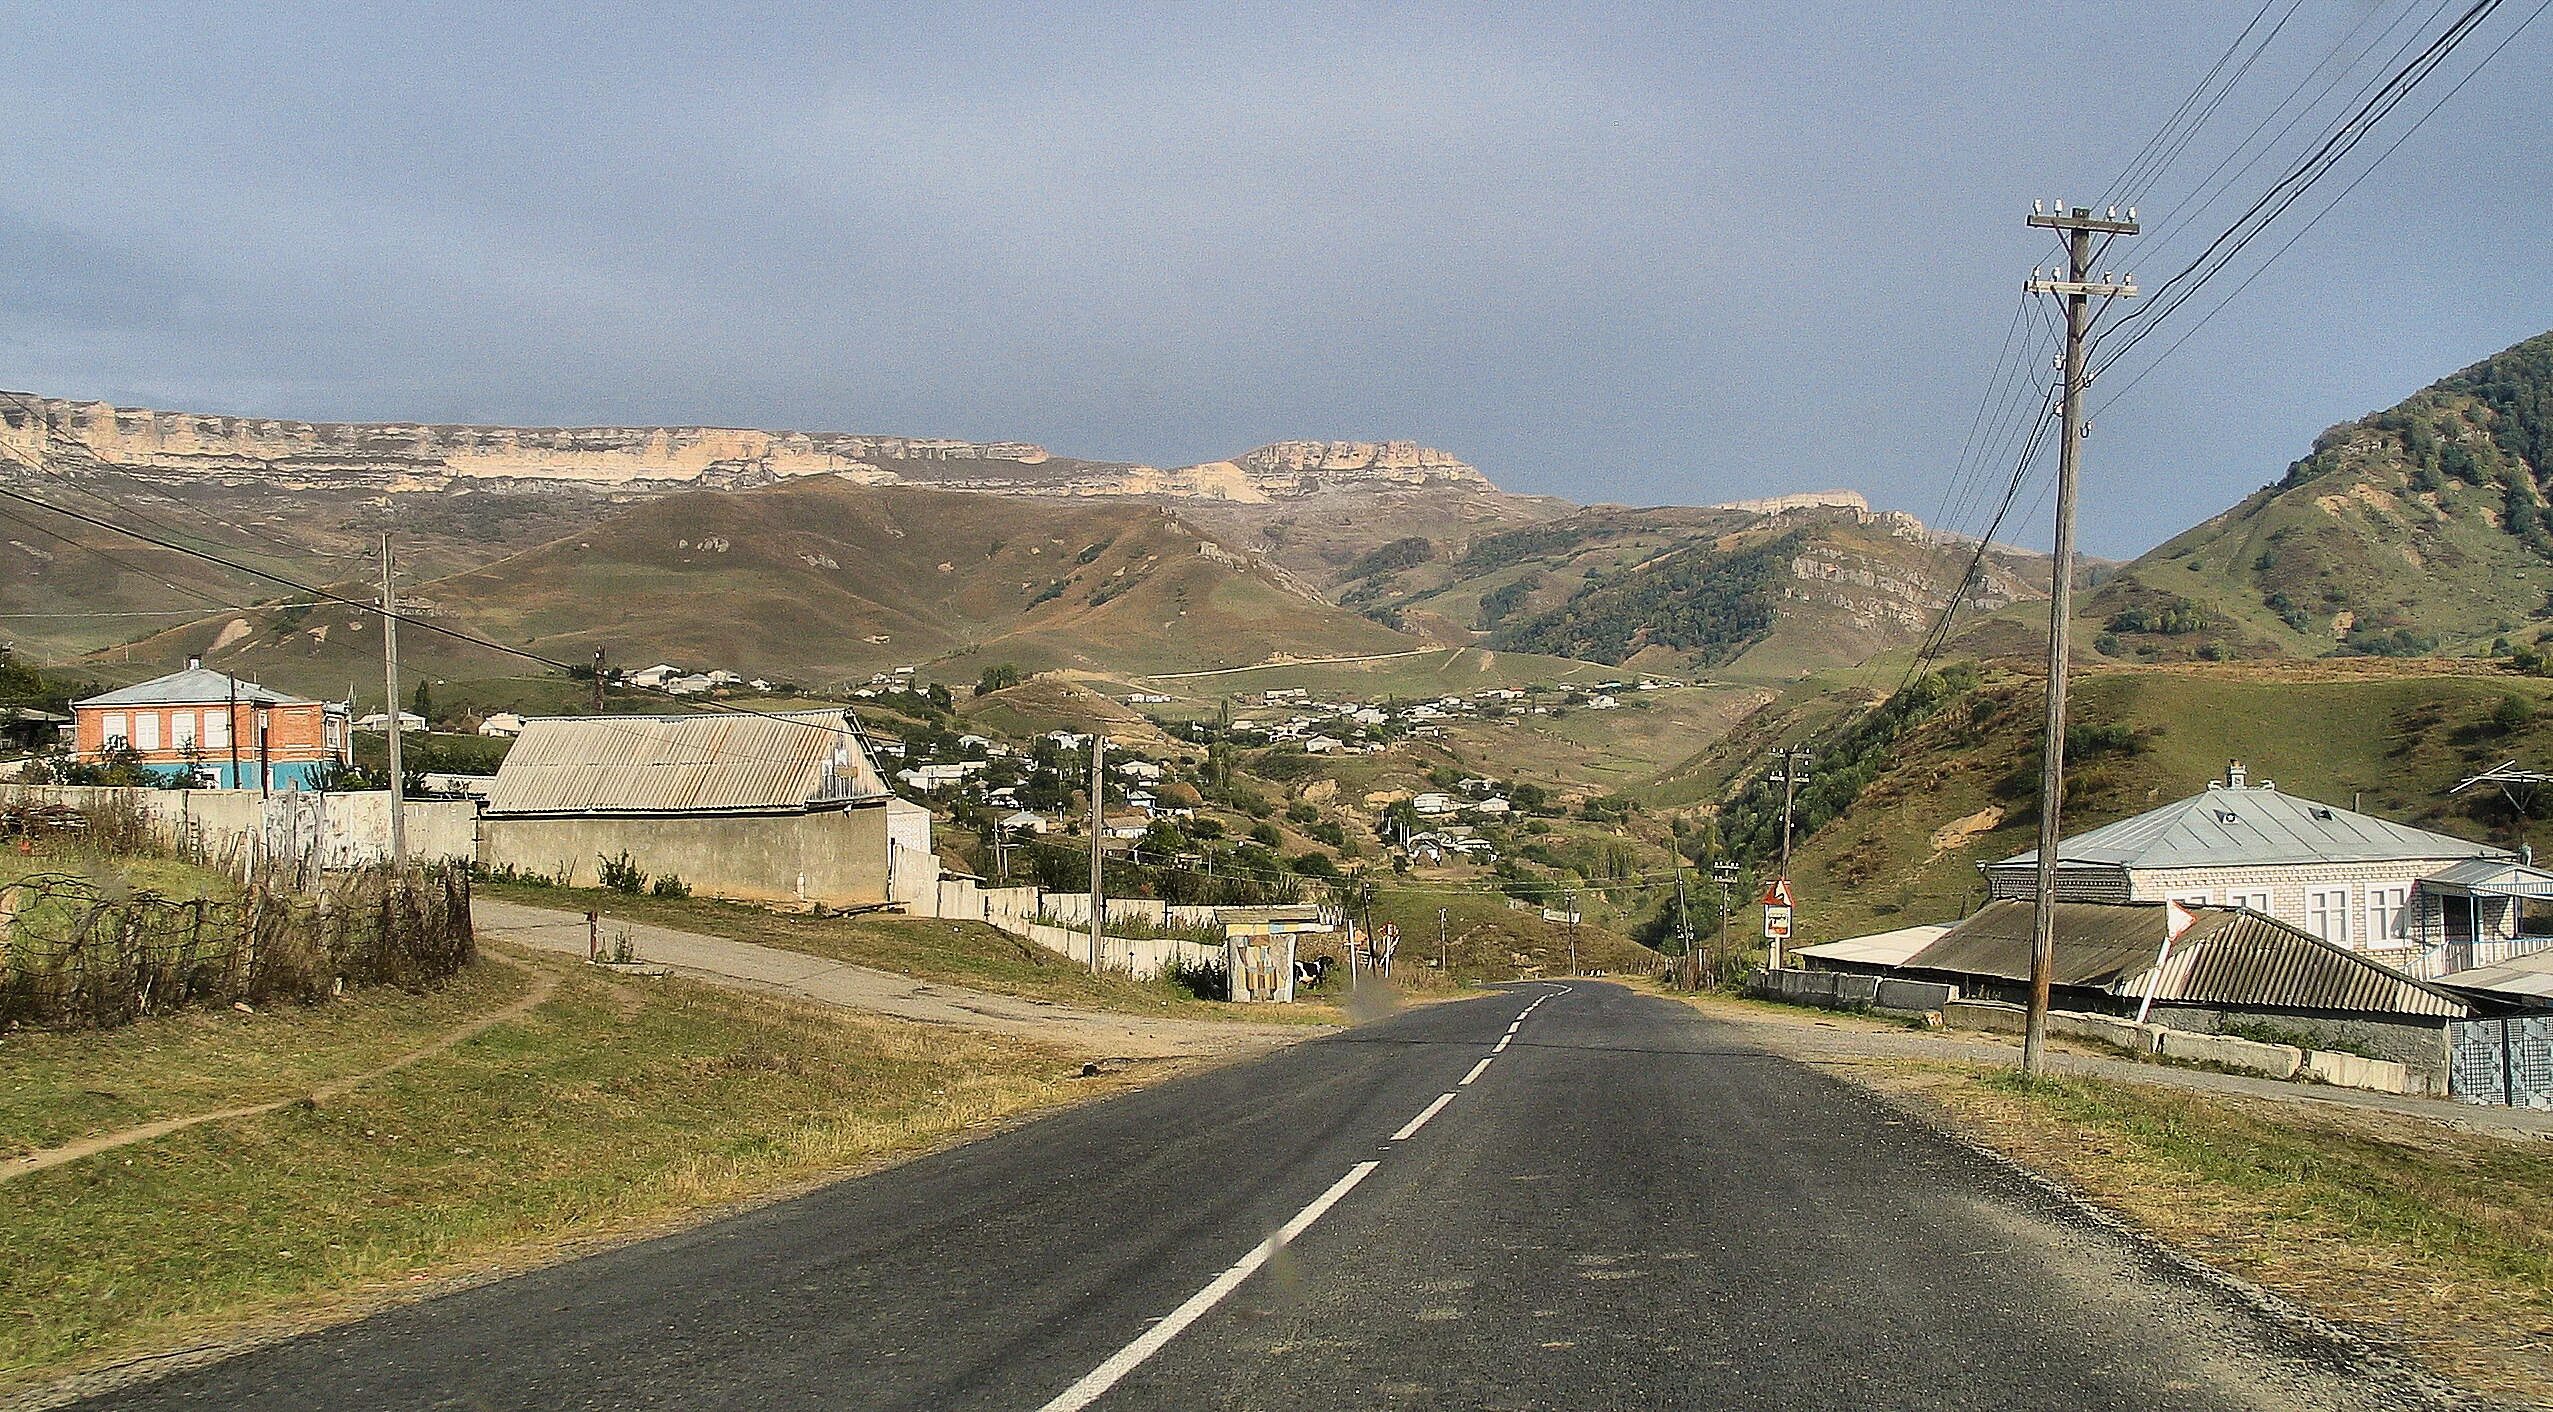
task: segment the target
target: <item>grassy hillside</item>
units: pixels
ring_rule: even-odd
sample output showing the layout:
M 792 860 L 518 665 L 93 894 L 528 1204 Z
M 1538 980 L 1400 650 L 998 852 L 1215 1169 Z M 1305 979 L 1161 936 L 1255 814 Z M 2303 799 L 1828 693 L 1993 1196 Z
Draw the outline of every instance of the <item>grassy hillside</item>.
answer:
M 1434 638 L 1585 659 L 1637 671 L 1678 674 L 1706 671 L 1743 680 L 1776 681 L 1868 659 L 1917 638 L 1967 567 L 1969 549 L 1936 541 L 1910 520 L 1828 505 L 1773 513 L 1721 508 L 1598 508 L 1474 539 L 1458 553 L 1393 541 L 1350 566 L 1334 595 L 1341 604 Z M 2031 556 L 1997 553 L 1987 560 L 1990 604 L 2040 593 L 2045 576 Z
M 428 618 L 575 663 L 602 646 L 622 666 L 662 660 L 813 683 L 922 663 L 936 679 L 970 682 L 983 665 L 1147 672 L 1240 665 L 1268 658 L 1390 652 L 1416 646 L 1409 638 L 1328 604 L 1207 539 L 1161 508 L 1121 501 L 1032 499 L 817 482 L 735 493 L 695 493 L 643 503 L 569 536 L 480 568 L 419 585 L 404 594 Z M 252 613 L 195 624 L 149 643 L 151 659 L 171 662 L 191 651 L 309 691 L 372 677 L 378 628 L 350 609 L 315 608 Z M 411 674 L 463 681 L 522 674 L 522 662 L 413 629 L 400 643 Z
M 2553 683 L 2490 671 L 2366 662 L 2186 666 L 2086 671 L 2075 686 L 2065 831 L 2074 834 L 2201 789 L 2234 759 L 2291 792 L 2448 833 L 2515 846 L 2522 841 L 2553 841 L 2540 819 L 2518 818 L 2495 790 L 2446 794 L 2460 779 L 2504 760 L 2540 761 L 2553 753 Z M 1817 940 L 1917 922 L 1949 921 L 1982 895 L 1976 865 L 2035 847 L 2037 767 L 2042 685 L 2038 677 L 2004 669 L 1893 744 L 1882 769 L 1845 813 L 1809 837 L 1797 851 L 1803 934 Z
M 2111 656 L 2171 660 L 2206 654 L 2409 654 L 2487 650 L 2502 636 L 2530 643 L 2544 632 L 2553 595 L 2553 388 L 2553 333 L 2538 336 L 2425 388 L 2395 407 L 2329 430 L 2278 481 L 2145 555 L 2086 600 L 2087 633 Z

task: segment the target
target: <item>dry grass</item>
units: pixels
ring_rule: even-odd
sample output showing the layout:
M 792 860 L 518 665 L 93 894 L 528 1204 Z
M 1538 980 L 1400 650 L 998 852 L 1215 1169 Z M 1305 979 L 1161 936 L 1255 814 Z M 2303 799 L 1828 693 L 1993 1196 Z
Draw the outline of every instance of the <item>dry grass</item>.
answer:
M 760 1196 L 921 1149 L 1025 1110 L 1097 1094 L 1130 1079 L 1079 1081 L 1079 1056 L 1041 1046 L 728 993 L 675 980 L 626 980 L 546 961 L 562 977 L 559 992 L 525 1016 L 327 1103 L 214 1122 L 0 1185 L 0 1391 L 258 1326 L 314 1321 L 358 1310 L 475 1270 L 533 1262 L 566 1245 L 659 1229 L 693 1211 Z M 179 1035 L 149 1046 L 152 1019 L 117 1035 L 116 1082 L 139 1111 L 170 1111 L 226 1092 L 206 1071 L 231 1038 L 244 1070 L 302 1081 L 326 1066 L 311 1058 L 369 1014 L 388 1027 L 422 1025 L 424 1013 L 388 1014 L 369 996 L 275 1015 L 228 1035 Z M 0 1093 L 66 1063 L 71 1056 L 19 1052 L 16 1040 L 0 1051 Z
M 2406 1349 L 2457 1384 L 2528 1405 L 2553 1404 L 2553 1144 L 2463 1133 L 2431 1121 L 2377 1112 L 2197 1094 L 2077 1077 L 2033 1081 L 2007 1069 L 1880 1061 L 1846 1066 L 1853 1077 L 1925 1109 L 1959 1133 L 2068 1183 L 2168 1242 L 2346 1326 Z

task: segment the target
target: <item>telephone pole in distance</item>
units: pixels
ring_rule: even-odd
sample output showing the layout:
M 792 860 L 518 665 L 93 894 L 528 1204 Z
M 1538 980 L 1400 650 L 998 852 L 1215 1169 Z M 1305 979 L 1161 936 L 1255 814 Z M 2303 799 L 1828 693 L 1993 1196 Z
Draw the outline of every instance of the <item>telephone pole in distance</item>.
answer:
M 385 531 L 381 538 L 382 592 L 382 620 L 387 695 L 387 759 L 389 814 L 389 855 L 393 870 L 404 867 L 406 856 L 404 825 L 404 791 L 401 740 L 401 712 L 396 640 L 397 605 L 390 534 Z
M 2035 210 L 2026 220 L 2030 226 L 2064 233 L 2068 256 L 2063 278 L 2032 276 L 2024 291 L 2060 297 L 2066 311 L 2059 477 L 2056 498 L 2051 616 L 2030 987 L 2025 1023 L 2023 1067 L 2028 1074 L 2042 1073 L 2053 956 L 2072 589 L 2075 504 L 2084 427 L 2081 400 L 2086 383 L 2086 346 L 2094 313 L 2094 302 L 2135 295 L 2131 280 L 2093 279 L 2094 237 L 2134 236 L 2139 230 L 2132 206 L 2124 219 L 2112 208 L 2100 216 L 2085 208 L 2069 208 L 2059 199 L 2054 212 Z

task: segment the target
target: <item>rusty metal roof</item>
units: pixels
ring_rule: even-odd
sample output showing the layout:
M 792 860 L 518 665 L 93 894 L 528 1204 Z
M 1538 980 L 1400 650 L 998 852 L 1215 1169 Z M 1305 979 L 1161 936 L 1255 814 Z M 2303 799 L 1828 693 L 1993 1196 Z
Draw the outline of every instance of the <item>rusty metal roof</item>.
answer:
M 2193 922 L 2163 955 L 2168 908 L 2161 903 L 2058 903 L 2052 983 L 2105 990 L 2122 997 L 2143 998 L 2159 959 L 2163 962 L 2157 1000 L 2233 1007 L 2461 1018 L 2471 1007 L 2449 992 L 2283 922 L 2245 908 L 2189 907 Z M 1991 903 L 1904 963 L 1906 969 L 2027 980 L 2034 913 L 2031 902 L 2008 900 Z
M 489 787 L 488 815 L 636 814 L 768 812 L 884 795 L 887 789 L 841 710 L 776 714 L 557 717 L 529 719 Z

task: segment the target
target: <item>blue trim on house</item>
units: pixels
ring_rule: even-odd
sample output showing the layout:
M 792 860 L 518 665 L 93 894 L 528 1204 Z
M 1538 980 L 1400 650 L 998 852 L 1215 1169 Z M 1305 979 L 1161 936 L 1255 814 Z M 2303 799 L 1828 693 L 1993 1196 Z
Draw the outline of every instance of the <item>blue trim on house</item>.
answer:
M 214 788 L 255 789 L 260 787 L 258 768 L 254 759 L 244 758 L 234 770 L 225 754 L 222 758 L 205 760 L 201 772 L 212 779 Z M 270 789 L 315 789 L 317 776 L 325 761 L 295 760 L 272 762 L 266 787 Z M 187 773 L 184 766 L 171 763 L 153 763 L 143 767 L 163 777 L 180 778 Z

